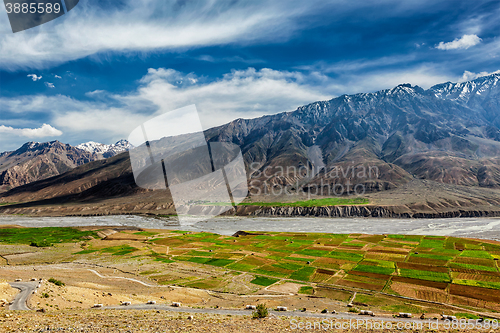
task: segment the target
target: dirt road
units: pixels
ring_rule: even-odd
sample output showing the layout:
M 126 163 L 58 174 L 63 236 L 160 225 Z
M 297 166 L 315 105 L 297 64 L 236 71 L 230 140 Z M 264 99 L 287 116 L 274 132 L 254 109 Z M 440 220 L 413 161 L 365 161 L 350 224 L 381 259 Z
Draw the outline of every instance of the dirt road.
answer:
M 9 283 L 12 287 L 20 290 L 20 292 L 15 298 L 13 302 L 8 309 L 12 310 L 31 310 L 27 305 L 27 301 L 32 294 L 39 282 L 35 281 L 36 282 L 17 282 Z

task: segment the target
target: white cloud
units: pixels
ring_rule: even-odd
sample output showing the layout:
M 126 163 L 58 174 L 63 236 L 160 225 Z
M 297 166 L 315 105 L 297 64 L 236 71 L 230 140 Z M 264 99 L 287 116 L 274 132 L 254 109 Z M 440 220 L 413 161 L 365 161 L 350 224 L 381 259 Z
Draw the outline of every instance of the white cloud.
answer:
M 392 88 L 397 85 L 403 83 L 409 83 L 413 85 L 417 85 L 425 89 L 427 89 L 436 84 L 449 81 L 456 81 L 456 77 L 440 72 L 435 65 L 426 64 L 412 69 L 400 69 L 384 72 L 373 72 L 366 76 L 359 76 L 351 79 L 351 87 L 355 87 L 361 92 L 376 91 L 385 88 Z
M 496 74 L 500 73 L 500 70 L 496 70 L 498 71 L 489 72 L 485 72 L 487 71 L 476 73 L 468 71 L 464 71 L 463 75 L 462 76 L 458 81 L 461 82 L 473 80 L 480 77 L 490 75 L 492 74 Z
M 49 88 L 55 88 L 54 84 L 49 82 L 44 82 L 45 85 Z
M 415 55 L 409 55 L 397 57 L 384 57 L 370 60 L 366 59 L 340 62 L 335 64 L 331 64 L 319 63 L 313 66 L 300 67 L 303 69 L 320 73 L 328 73 L 336 78 L 329 78 L 323 83 L 324 89 L 333 95 L 352 94 L 364 92 L 372 92 L 384 89 L 392 88 L 401 83 L 410 83 L 426 89 L 436 84 L 448 81 L 456 81 L 458 77 L 445 73 L 438 65 L 431 63 L 426 63 L 408 68 L 399 64 L 411 62 L 415 59 Z M 385 67 L 393 67 L 388 69 Z
M 54 75 L 54 77 L 58 79 L 62 79 L 62 77 L 58 75 Z
M 460 38 L 457 38 L 451 42 L 441 42 L 435 47 L 438 49 L 444 50 L 463 49 L 468 49 L 468 48 L 478 44 L 483 40 L 474 34 L 471 34 L 469 35 L 464 35 Z
M 107 108 L 105 103 L 85 106 L 86 111 L 78 110 L 61 112 L 54 120 L 58 126 L 72 130 L 95 129 L 112 131 L 121 135 L 125 135 L 139 124 L 153 116 L 191 104 L 196 104 L 204 127 L 207 128 L 223 124 L 240 117 L 249 118 L 286 111 L 292 110 L 301 105 L 318 100 L 328 99 L 333 96 L 321 93 L 319 88 L 306 84 L 312 79 L 298 72 L 277 71 L 270 69 L 256 70 L 252 68 L 225 74 L 222 78 L 211 82 L 206 82 L 192 73 L 186 74 L 170 69 L 161 68 L 157 69 L 149 69 L 147 74 L 140 80 L 141 86 L 134 92 L 127 95 L 115 95 L 107 94 L 107 99 L 112 99 L 115 104 L 119 103 L 120 107 Z M 96 91 L 85 94 L 90 97 L 95 96 L 103 97 L 106 92 Z M 144 113 L 145 105 L 152 112 Z
M 36 82 L 37 81 L 41 79 L 42 77 L 43 76 L 38 76 L 35 74 L 28 74 L 27 77 L 31 77 L 32 80 Z
M 0 34 L 0 67 L 10 70 L 21 68 L 42 68 L 99 53 L 140 51 L 146 52 L 170 49 L 181 51 L 186 48 L 239 43 L 246 44 L 264 40 L 277 40 L 289 37 L 302 26 L 295 18 L 324 10 L 325 6 L 334 6 L 319 0 L 312 0 L 305 2 L 299 0 L 281 1 L 262 0 L 246 1 L 202 0 L 194 1 L 183 1 L 181 6 L 178 1 L 136 0 L 123 0 L 119 9 L 110 7 L 105 10 L 99 5 L 83 1 L 63 18 L 26 31 L 15 34 Z M 3 19 L 0 23 L 0 30 L 8 30 L 8 21 Z
M 149 70 L 139 83 L 139 88 L 126 94 L 113 94 L 100 90 L 93 91 L 86 94 L 89 99 L 81 100 L 62 95 L 47 96 L 43 95 L 31 95 L 12 98 L 0 98 L 0 104 L 8 111 L 19 115 L 17 122 L 41 117 L 66 133 L 63 138 L 64 142 L 81 142 L 91 140 L 105 142 L 111 142 L 127 137 L 130 131 L 145 121 L 157 115 L 191 104 L 197 105 L 204 128 L 220 125 L 238 118 L 249 118 L 286 111 L 291 111 L 302 105 L 319 100 L 326 100 L 334 97 L 327 93 L 328 85 L 323 86 L 326 78 L 316 73 L 306 75 L 299 72 L 278 71 L 270 69 L 256 70 L 252 68 L 230 72 L 213 81 L 209 81 L 192 73 L 185 74 L 171 69 L 160 68 Z M 9 125 L 16 127 L 17 123 L 12 120 Z
M 93 90 L 95 91 L 90 91 L 85 93 L 86 96 L 91 97 L 95 97 L 101 95 L 106 95 L 107 93 L 106 91 L 102 90 Z
M 49 137 L 60 136 L 64 133 L 48 124 L 44 123 L 41 127 L 37 128 L 15 128 L 8 126 L 0 125 L 0 133 L 12 134 L 15 135 L 30 138 L 40 138 Z
M 220 125 L 238 118 L 252 118 L 275 113 L 294 110 L 299 106 L 321 100 L 329 100 L 336 95 L 375 91 L 386 88 L 391 88 L 400 83 L 411 83 L 426 88 L 438 83 L 457 80 L 458 78 L 444 74 L 434 65 L 423 65 L 410 69 L 386 71 L 377 71 L 370 68 L 363 69 L 360 73 L 352 74 L 342 72 L 342 68 L 355 66 L 354 62 L 333 69 L 336 73 L 335 78 L 324 75 L 322 70 L 310 69 L 306 72 L 296 71 L 280 71 L 266 68 L 259 70 L 252 68 L 231 71 L 212 81 L 192 73 L 182 73 L 172 69 L 165 68 L 149 69 L 146 75 L 138 81 L 139 85 L 135 90 L 126 93 L 116 94 L 101 90 L 87 92 L 85 99 L 81 100 L 62 95 L 30 95 L 10 98 L 0 97 L 0 103 L 6 111 L 18 115 L 16 122 L 11 119 L 9 125 L 15 127 L 28 127 L 32 123 L 21 123 L 27 119 L 44 119 L 39 121 L 49 122 L 66 133 L 61 140 L 70 143 L 77 143 L 87 141 L 113 142 L 126 137 L 138 125 L 160 114 L 196 103 L 204 129 Z

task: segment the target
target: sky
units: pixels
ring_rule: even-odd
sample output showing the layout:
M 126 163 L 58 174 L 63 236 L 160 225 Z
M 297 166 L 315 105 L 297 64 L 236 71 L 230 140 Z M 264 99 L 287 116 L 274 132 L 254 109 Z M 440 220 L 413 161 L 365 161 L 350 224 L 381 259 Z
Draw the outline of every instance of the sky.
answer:
M 109 144 L 128 137 L 132 130 L 144 122 L 168 111 L 195 104 L 204 128 L 221 125 L 237 118 L 254 118 L 262 115 L 295 110 L 298 106 L 347 94 L 378 91 L 406 82 L 426 88 L 442 82 L 468 80 L 500 70 L 500 1 L 378 0 L 361 1 L 341 0 L 225 0 L 81 0 L 74 9 L 49 23 L 12 34 L 5 7 L 0 6 L 0 151 L 15 150 L 28 140 L 41 142 L 57 140 L 74 145 L 91 140 Z

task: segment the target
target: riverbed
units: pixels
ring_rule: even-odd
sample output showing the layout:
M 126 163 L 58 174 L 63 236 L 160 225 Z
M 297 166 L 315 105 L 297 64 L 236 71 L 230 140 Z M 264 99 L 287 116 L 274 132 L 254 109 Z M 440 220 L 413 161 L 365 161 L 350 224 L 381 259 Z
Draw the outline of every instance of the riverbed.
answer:
M 114 216 L 84 217 L 39 217 L 17 216 L 0 216 L 0 225 L 18 225 L 28 227 L 64 227 L 87 226 L 117 226 L 136 227 L 148 229 L 173 229 L 191 231 L 204 231 L 227 235 L 231 235 L 240 230 L 253 231 L 299 232 L 385 234 L 404 234 L 450 236 L 489 239 L 500 241 L 500 218 L 455 218 L 433 219 L 397 219 L 375 218 L 325 218 L 303 217 L 218 217 L 203 221 L 184 219 L 181 225 L 176 218 L 161 218 L 125 215 L 116 215 Z

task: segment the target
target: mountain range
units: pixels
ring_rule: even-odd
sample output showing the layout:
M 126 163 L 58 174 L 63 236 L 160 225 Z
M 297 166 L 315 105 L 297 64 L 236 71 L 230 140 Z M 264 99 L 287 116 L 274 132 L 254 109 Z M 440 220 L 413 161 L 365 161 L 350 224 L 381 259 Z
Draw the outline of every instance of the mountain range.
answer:
M 93 161 L 111 157 L 128 150 L 132 146 L 125 140 L 120 140 L 116 144 L 108 145 L 92 142 L 83 143 L 74 147 L 70 145 L 55 141 L 43 143 L 35 142 L 28 142 L 18 149 L 14 151 L 4 152 L 0 154 L 0 189 L 4 191 L 15 187 L 61 174 L 86 163 Z
M 384 206 L 399 205 L 399 210 L 434 212 L 461 209 L 500 209 L 500 74 L 492 74 L 468 82 L 438 84 L 426 90 L 409 84 L 401 84 L 393 88 L 370 93 L 343 95 L 328 101 L 315 102 L 292 111 L 251 119 L 237 119 L 227 124 L 204 131 L 208 142 L 230 142 L 240 146 L 250 176 L 251 192 L 256 198 L 279 185 L 295 193 L 312 193 L 312 189 L 331 187 L 341 184 L 362 184 L 371 203 Z M 48 200 L 55 204 L 60 197 L 71 202 L 114 200 L 128 196 L 141 195 L 141 207 L 159 211 L 172 205 L 162 192 L 138 189 L 134 185 L 128 153 L 122 153 L 107 160 L 88 163 L 56 177 L 18 187 L 1 195 L 2 201 L 27 203 Z M 376 176 L 346 171 L 353 167 L 377 170 Z M 308 177 L 282 168 L 287 167 L 315 171 Z M 127 205 L 135 201 L 129 196 Z
M 92 154 L 102 155 L 103 158 L 107 158 L 112 157 L 120 153 L 127 151 L 133 147 L 127 140 L 122 139 L 115 143 L 109 145 L 95 142 L 91 141 L 77 145 L 76 148 L 86 151 Z

